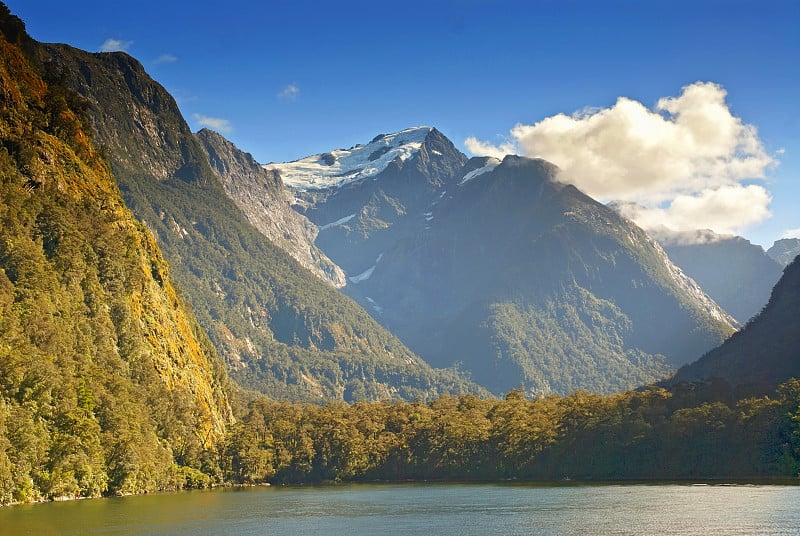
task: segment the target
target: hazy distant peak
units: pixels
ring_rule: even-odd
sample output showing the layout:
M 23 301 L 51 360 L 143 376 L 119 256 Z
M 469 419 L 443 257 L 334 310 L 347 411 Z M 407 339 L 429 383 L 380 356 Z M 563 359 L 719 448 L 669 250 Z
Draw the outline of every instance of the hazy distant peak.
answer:
M 767 250 L 767 254 L 782 266 L 788 266 L 800 253 L 800 239 L 796 238 L 784 238 L 774 242 L 773 246 Z

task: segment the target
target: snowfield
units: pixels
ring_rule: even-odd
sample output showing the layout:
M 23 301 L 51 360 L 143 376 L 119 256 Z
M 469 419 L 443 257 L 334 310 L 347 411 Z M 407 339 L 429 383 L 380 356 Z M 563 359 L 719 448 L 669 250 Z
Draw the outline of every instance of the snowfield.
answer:
M 418 152 L 432 128 L 423 126 L 403 130 L 394 134 L 379 135 L 367 145 L 357 145 L 349 149 L 340 149 L 325 153 L 314 155 L 291 162 L 265 164 L 263 168 L 278 170 L 285 185 L 298 190 L 317 190 L 340 186 L 352 182 L 377 175 L 396 159 L 403 161 L 413 158 Z

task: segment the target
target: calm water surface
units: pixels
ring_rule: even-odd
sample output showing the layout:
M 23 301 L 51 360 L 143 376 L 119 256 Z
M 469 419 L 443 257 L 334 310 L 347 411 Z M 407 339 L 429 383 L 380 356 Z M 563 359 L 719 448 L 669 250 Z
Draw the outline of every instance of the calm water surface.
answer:
M 164 535 L 361 534 L 497 535 L 530 534 L 560 535 L 585 534 L 645 535 L 660 534 L 699 535 L 800 535 L 800 487 L 767 485 L 717 486 L 677 485 L 567 485 L 563 486 L 410 484 L 406 485 L 348 485 L 321 487 L 259 488 L 203 491 L 28 505 L 0 509 L 0 534 L 69 535 Z

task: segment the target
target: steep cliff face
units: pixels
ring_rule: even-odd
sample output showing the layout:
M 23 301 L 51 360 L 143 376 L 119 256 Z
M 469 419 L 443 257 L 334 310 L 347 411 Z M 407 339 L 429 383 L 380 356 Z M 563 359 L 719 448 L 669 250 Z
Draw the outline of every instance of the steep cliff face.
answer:
M 210 162 L 226 192 L 247 217 L 248 221 L 271 241 L 289 254 L 302 266 L 337 288 L 345 287 L 346 279 L 342 270 L 313 244 L 319 230 L 314 224 L 291 208 L 291 201 L 278 173 L 261 167 L 252 156 L 239 150 L 236 146 L 217 133 L 204 128 L 196 134 Z
M 173 274 L 202 325 L 225 360 L 233 378 L 245 386 L 276 397 L 310 400 L 340 399 L 423 398 L 444 393 L 479 390 L 452 371 L 433 370 L 351 300 L 308 271 L 251 225 L 227 194 L 209 162 L 210 155 L 222 170 L 227 168 L 222 159 L 206 153 L 181 116 L 174 99 L 144 72 L 140 64 L 124 53 L 92 54 L 63 45 L 47 45 L 43 51 L 47 60 L 63 69 L 69 83 L 89 101 L 88 115 L 98 142 L 104 146 L 124 197 L 134 214 L 152 230 L 162 251 L 173 267 Z
M 150 233 L 136 220 L 124 204 L 108 166 L 84 128 L 85 106 L 81 98 L 64 84 L 60 70 L 37 55 L 39 45 L 28 37 L 21 22 L 0 4 L 0 272 L 0 504 L 49 497 L 94 496 L 104 492 L 131 493 L 183 486 L 185 471 L 199 471 L 203 454 L 218 445 L 232 416 L 227 397 L 227 376 L 217 354 L 175 290 L 168 267 Z
M 113 157 L 112 162 L 115 175 L 139 177 L 152 177 L 158 180 L 177 179 L 200 182 L 212 181 L 213 175 L 203 152 L 180 113 L 173 98 L 161 88 L 153 84 L 140 63 L 129 55 L 122 53 L 105 53 L 93 54 L 65 46 L 44 45 L 45 61 L 67 67 L 69 80 L 88 102 L 91 110 L 102 110 L 102 114 L 89 114 L 90 127 L 106 152 Z M 132 98 L 120 98 L 129 94 Z

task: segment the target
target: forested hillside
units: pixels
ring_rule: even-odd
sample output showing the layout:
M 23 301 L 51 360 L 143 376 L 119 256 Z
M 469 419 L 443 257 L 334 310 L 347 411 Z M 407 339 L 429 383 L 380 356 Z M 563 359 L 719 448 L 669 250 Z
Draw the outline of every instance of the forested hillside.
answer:
M 225 452 L 226 466 L 233 481 L 298 483 L 327 481 L 532 480 L 550 481 L 577 480 L 674 480 L 770 478 L 795 478 L 800 468 L 800 382 L 791 380 L 766 397 L 738 400 L 723 385 L 688 385 L 674 391 L 652 388 L 606 396 L 580 391 L 565 397 L 555 395 L 527 401 L 519 390 L 512 391 L 502 400 L 480 399 L 470 395 L 440 398 L 429 403 L 367 403 L 306 406 L 263 399 L 253 401 L 246 416 L 233 429 Z
M 208 454 L 220 444 L 231 418 L 224 367 L 172 284 L 169 268 L 150 234 L 126 209 L 107 164 L 85 130 L 85 103 L 64 84 L 63 74 L 52 64 L 40 61 L 21 21 L 0 4 L 0 331 L 0 503 L 64 497 L 97 496 L 103 493 L 130 493 L 182 487 L 202 476 Z

